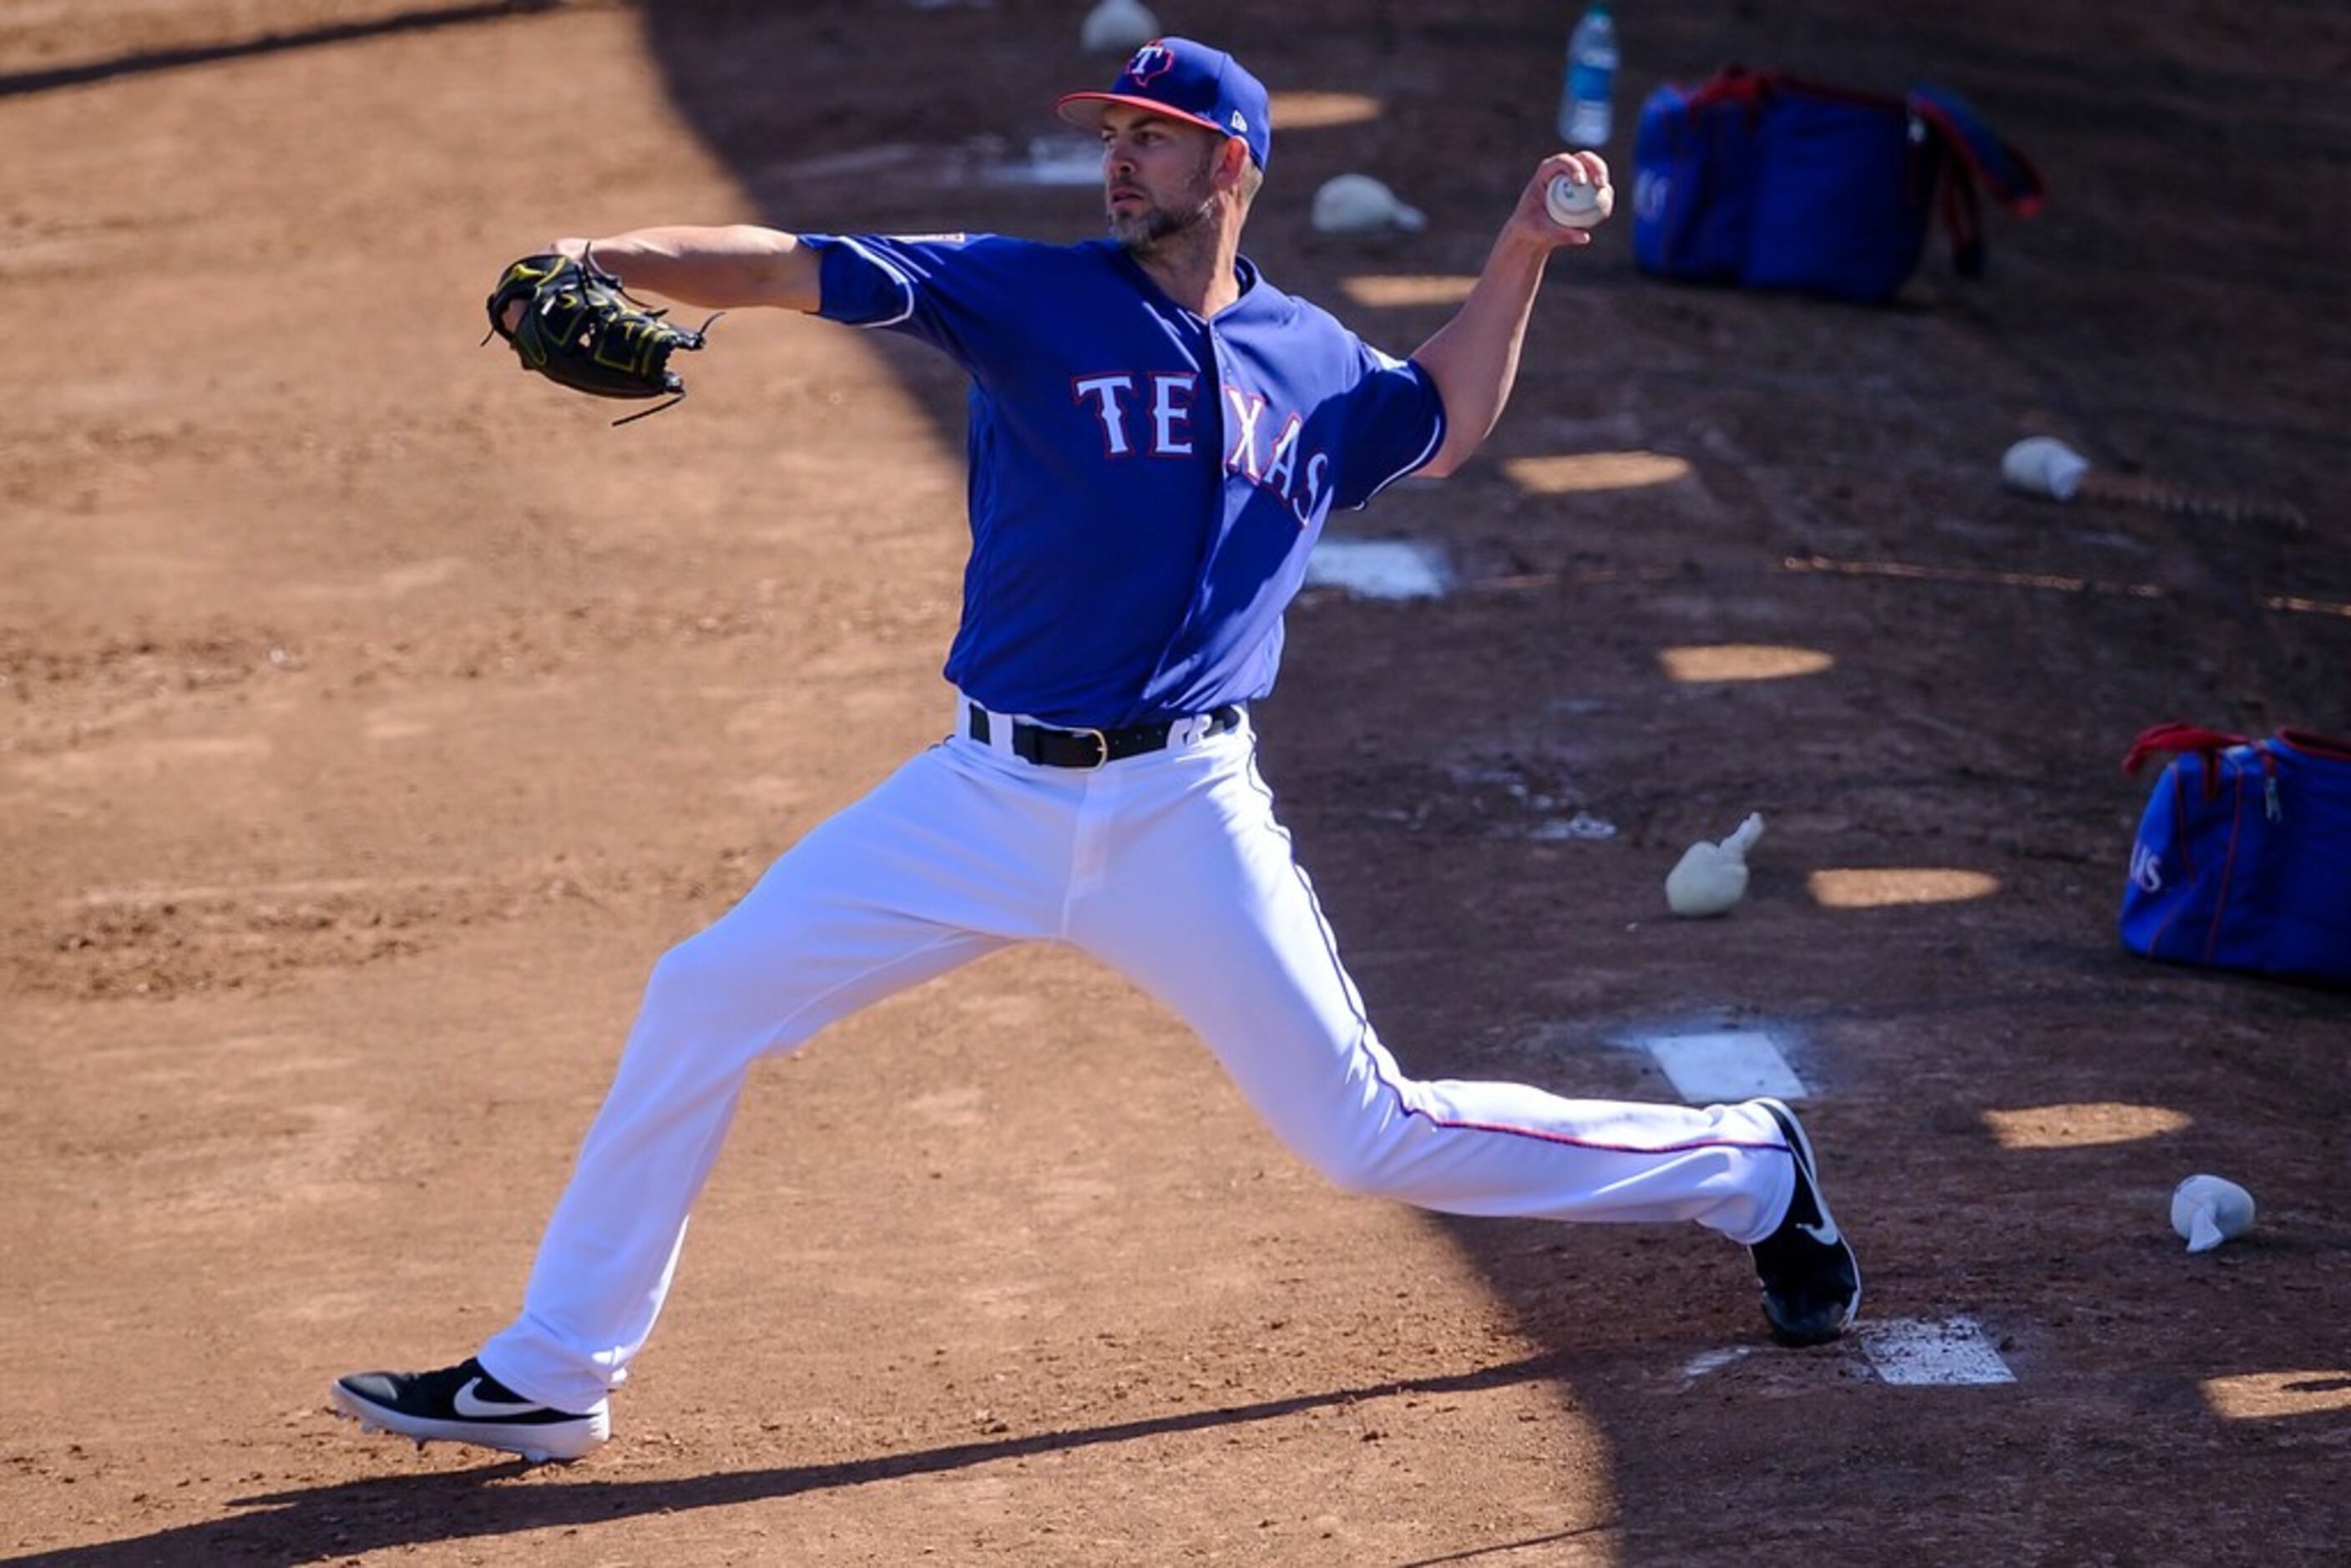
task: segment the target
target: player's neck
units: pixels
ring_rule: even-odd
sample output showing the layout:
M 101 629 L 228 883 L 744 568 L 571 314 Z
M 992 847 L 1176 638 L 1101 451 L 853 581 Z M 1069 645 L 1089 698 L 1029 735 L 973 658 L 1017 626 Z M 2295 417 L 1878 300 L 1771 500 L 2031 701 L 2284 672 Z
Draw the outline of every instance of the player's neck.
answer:
M 1236 301 L 1240 295 L 1238 264 L 1238 225 L 1204 224 L 1165 236 L 1147 248 L 1133 252 L 1134 260 L 1173 302 L 1204 318 L 1212 317 Z

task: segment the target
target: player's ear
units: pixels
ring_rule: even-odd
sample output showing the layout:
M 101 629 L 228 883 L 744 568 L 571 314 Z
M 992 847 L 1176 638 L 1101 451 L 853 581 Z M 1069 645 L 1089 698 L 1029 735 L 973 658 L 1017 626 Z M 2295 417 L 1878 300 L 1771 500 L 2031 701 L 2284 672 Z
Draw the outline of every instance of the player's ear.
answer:
M 1222 141 L 1216 171 L 1216 183 L 1219 188 L 1231 189 L 1241 188 L 1250 164 L 1250 158 L 1246 142 L 1238 137 L 1228 137 Z

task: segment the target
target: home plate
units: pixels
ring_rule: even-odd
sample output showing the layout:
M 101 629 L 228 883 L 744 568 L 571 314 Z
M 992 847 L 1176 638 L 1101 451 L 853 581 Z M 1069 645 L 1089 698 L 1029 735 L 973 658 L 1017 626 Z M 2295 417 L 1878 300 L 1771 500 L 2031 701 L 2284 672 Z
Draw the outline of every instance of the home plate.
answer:
M 1733 1102 L 1765 1095 L 1792 1100 L 1804 1097 L 1809 1092 L 1767 1031 L 1725 1031 L 1680 1035 L 1641 1037 L 1632 1043 L 1652 1055 L 1687 1103 L 1704 1104 Z
M 1895 1385 L 1979 1385 L 2013 1383 L 2015 1377 L 1974 1320 L 1962 1316 L 1938 1321 L 1863 1321 L 1854 1331 L 1862 1350 L 1883 1382 Z

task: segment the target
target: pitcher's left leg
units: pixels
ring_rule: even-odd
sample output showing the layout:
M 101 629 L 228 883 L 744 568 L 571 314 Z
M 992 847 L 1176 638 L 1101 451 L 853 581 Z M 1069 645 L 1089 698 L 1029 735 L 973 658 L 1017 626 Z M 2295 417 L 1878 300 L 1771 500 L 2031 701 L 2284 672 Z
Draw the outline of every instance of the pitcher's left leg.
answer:
M 1140 782 L 1119 817 L 1118 880 L 1084 902 L 1070 936 L 1166 1003 L 1205 1038 L 1255 1109 L 1294 1150 L 1339 1185 L 1447 1212 L 1588 1221 L 1694 1220 L 1747 1244 L 1770 1237 L 1785 1215 L 1798 1182 L 1790 1138 L 1761 1103 L 1705 1107 L 1568 1099 L 1514 1082 L 1416 1081 L 1403 1071 L 1371 1026 L 1305 874 L 1296 864 L 1243 737 L 1235 737 L 1220 768 L 1170 761 L 1165 800 Z

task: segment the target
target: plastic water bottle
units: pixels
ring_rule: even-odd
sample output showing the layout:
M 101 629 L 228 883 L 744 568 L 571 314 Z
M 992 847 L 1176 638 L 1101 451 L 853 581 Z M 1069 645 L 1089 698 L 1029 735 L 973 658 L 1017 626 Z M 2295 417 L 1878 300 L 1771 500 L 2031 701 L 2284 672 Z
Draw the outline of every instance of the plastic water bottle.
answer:
M 1613 89 L 1619 57 L 1611 7 L 1603 2 L 1590 5 L 1574 28 L 1568 47 L 1567 67 L 1561 97 L 1557 129 L 1564 145 L 1573 148 L 1597 148 L 1605 144 L 1611 133 L 1613 116 Z

